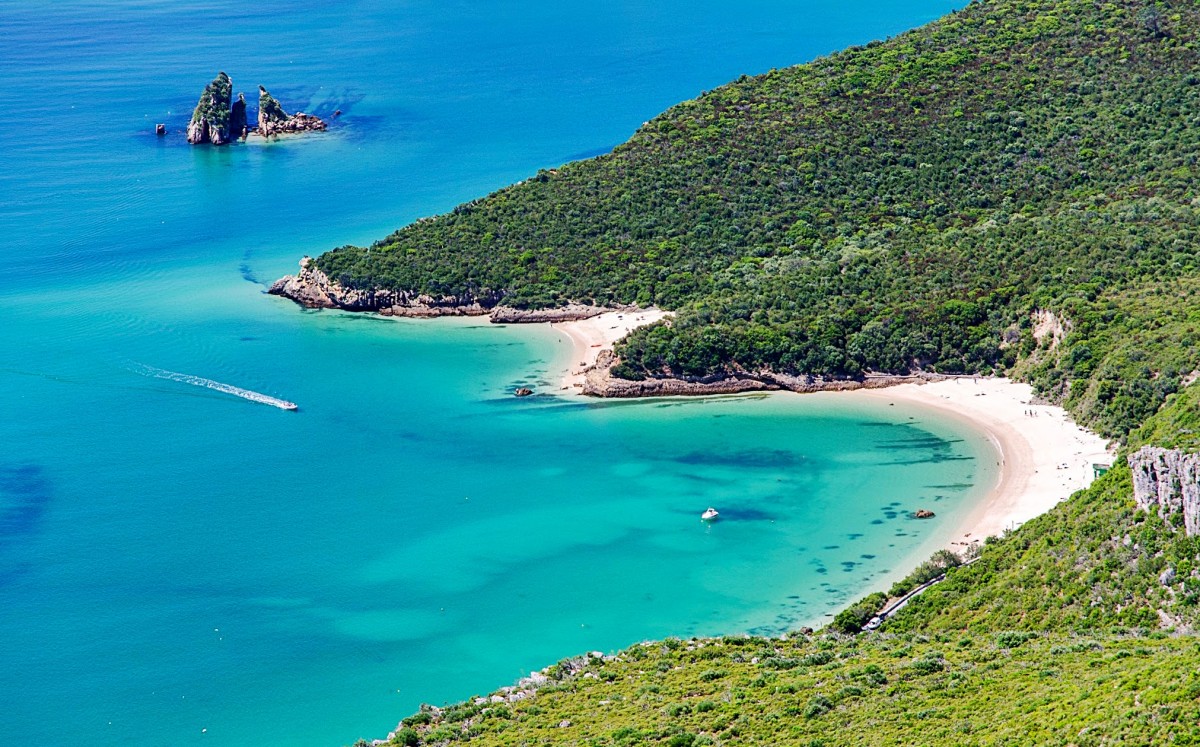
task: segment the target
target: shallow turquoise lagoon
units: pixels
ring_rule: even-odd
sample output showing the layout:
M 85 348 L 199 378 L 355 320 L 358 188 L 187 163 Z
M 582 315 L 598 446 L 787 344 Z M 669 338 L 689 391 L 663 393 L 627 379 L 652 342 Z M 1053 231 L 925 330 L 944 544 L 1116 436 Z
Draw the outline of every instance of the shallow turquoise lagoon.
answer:
M 984 438 L 925 412 L 846 397 L 782 396 L 602 403 L 558 396 L 511 397 L 520 383 L 551 394 L 568 362 L 567 343 L 548 327 L 498 327 L 474 320 L 404 321 L 304 310 L 262 292 L 302 254 L 372 238 L 547 167 L 606 151 L 665 106 L 731 79 L 901 31 L 950 10 L 951 2 L 743 3 L 443 3 L 31 2 L 0 5 L 0 111 L 18 112 L 0 125 L 0 253 L 0 689 L 4 694 L 0 744 L 334 745 L 382 735 L 421 702 L 439 703 L 490 690 L 571 654 L 670 635 L 769 632 L 820 622 L 850 599 L 884 585 L 930 551 L 995 480 L 995 459 Z M 187 148 L 180 132 L 202 86 L 221 68 L 245 91 L 263 82 L 292 109 L 345 113 L 326 136 L 216 150 Z M 151 368 L 195 376 L 300 404 L 297 413 L 151 374 Z M 919 506 L 938 511 L 929 523 L 907 518 Z M 711 527 L 698 519 L 709 504 L 723 512 Z M 155 139 L 153 123 L 166 122 L 173 134 Z

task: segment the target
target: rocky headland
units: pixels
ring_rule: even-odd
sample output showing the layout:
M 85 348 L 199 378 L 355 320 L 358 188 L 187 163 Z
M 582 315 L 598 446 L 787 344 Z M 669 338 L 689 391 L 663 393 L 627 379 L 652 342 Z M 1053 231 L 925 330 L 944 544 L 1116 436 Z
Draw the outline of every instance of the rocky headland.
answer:
M 344 287 L 321 271 L 308 256 L 300 261 L 300 272 L 294 276 L 286 276 L 277 281 L 269 288 L 268 293 L 288 298 L 308 308 L 325 308 L 377 313 L 386 316 L 427 318 L 441 316 L 480 316 L 488 314 L 497 306 L 502 295 L 498 292 L 473 295 L 435 297 L 427 294 L 379 289 L 357 289 Z
M 583 321 L 613 311 L 636 313 L 636 307 L 611 308 L 575 303 L 548 309 L 519 309 L 501 304 L 503 292 L 490 290 L 472 294 L 437 296 L 419 293 L 375 288 L 367 289 L 348 288 L 327 276 L 310 257 L 303 257 L 298 275 L 285 276 L 272 284 L 267 293 L 290 299 L 306 308 L 324 308 L 377 313 L 383 316 L 422 318 L 445 316 L 487 316 L 491 323 L 553 323 Z M 906 383 L 936 381 L 957 377 L 923 372 L 906 375 L 869 374 L 859 379 L 838 379 L 784 374 L 768 370 L 744 371 L 718 376 L 686 378 L 652 378 L 636 381 L 616 377 L 612 371 L 620 359 L 606 346 L 583 371 L 582 394 L 606 398 L 625 398 L 671 396 L 690 396 L 784 390 L 796 392 L 840 391 L 880 388 Z
M 910 375 L 867 374 L 862 379 L 835 379 L 803 375 L 799 376 L 780 373 L 768 370 L 744 371 L 718 376 L 683 378 L 651 378 L 635 381 L 614 376 L 613 369 L 620 360 L 610 349 L 599 352 L 595 363 L 585 371 L 581 393 L 588 395 L 607 398 L 625 398 L 671 396 L 692 396 L 741 393 L 761 391 L 788 391 L 803 393 L 882 388 L 900 384 L 946 380 L 955 376 L 920 372 Z
M 278 101 L 263 87 L 259 85 L 259 106 L 255 128 L 250 128 L 245 97 L 241 92 L 234 101 L 232 79 L 224 72 L 219 72 L 216 78 L 206 86 L 200 97 L 187 130 L 187 141 L 192 144 L 224 145 L 239 139 L 244 140 L 252 134 L 268 138 L 283 134 L 322 131 L 327 130 L 327 124 L 318 117 L 300 112 L 289 115 Z

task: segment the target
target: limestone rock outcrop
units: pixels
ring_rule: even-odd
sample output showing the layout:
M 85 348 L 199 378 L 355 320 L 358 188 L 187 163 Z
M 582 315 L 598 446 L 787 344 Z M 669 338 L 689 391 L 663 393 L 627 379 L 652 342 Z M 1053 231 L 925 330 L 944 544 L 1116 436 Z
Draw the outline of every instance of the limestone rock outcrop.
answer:
M 603 314 L 611 309 L 604 307 L 572 303 L 562 307 L 547 309 L 518 309 L 506 306 L 498 306 L 492 310 L 490 320 L 494 323 L 536 323 L 574 321 L 586 319 Z
M 308 308 L 335 308 L 347 310 L 376 312 L 384 316 L 429 317 L 453 315 L 462 316 L 478 316 L 487 314 L 500 301 L 501 293 L 482 293 L 478 295 L 448 296 L 435 297 L 427 294 L 379 289 L 361 289 L 347 288 L 329 278 L 308 256 L 300 261 L 300 272 L 295 276 L 285 276 L 271 286 L 267 293 L 288 298 Z
M 259 85 L 259 102 L 257 132 L 264 137 L 271 137 L 279 134 L 315 131 L 322 131 L 327 129 L 326 123 L 318 117 L 300 112 L 293 115 L 288 115 L 281 105 L 264 87 Z
M 1200 535 L 1200 454 L 1187 453 L 1179 450 L 1156 447 L 1144 447 L 1126 458 L 1132 471 L 1134 498 L 1139 508 L 1148 512 L 1155 511 L 1171 525 L 1178 521 L 1175 517 L 1180 516 L 1187 536 Z
M 200 97 L 187 130 L 187 141 L 192 144 L 205 144 L 222 145 L 230 142 L 230 116 L 232 96 L 232 81 L 225 72 L 219 72 L 215 79 L 206 86 Z

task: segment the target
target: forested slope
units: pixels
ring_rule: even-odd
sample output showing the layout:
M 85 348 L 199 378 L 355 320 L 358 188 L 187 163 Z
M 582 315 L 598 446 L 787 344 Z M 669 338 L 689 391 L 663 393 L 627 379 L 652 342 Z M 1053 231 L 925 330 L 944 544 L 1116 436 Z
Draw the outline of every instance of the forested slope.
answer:
M 728 84 L 657 116 L 611 154 L 549 171 L 436 218 L 419 221 L 366 248 L 344 247 L 320 256 L 318 267 L 345 285 L 459 295 L 499 290 L 510 306 L 554 306 L 570 301 L 655 304 L 677 311 L 676 322 L 637 331 L 619 349 L 623 377 L 688 376 L 767 368 L 784 373 L 855 377 L 867 371 L 988 372 L 1026 362 L 1018 371 L 1105 433 L 1120 435 L 1144 420 L 1197 364 L 1199 205 L 1195 188 L 1200 137 L 1200 7 L 1189 2 L 987 0 L 902 36 Z M 1067 335 L 1050 351 L 1051 338 L 1035 339 L 1031 314 L 1040 308 L 1053 311 Z

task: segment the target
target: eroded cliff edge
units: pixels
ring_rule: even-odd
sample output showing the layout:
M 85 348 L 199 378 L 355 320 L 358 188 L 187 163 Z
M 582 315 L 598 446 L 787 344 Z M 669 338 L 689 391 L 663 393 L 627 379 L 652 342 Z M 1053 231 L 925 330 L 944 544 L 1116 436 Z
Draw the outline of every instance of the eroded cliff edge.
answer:
M 1175 449 L 1146 446 L 1128 456 L 1127 460 L 1132 471 L 1134 498 L 1139 508 L 1148 512 L 1156 512 L 1170 524 L 1177 526 L 1181 524 L 1188 536 L 1200 535 L 1200 454 L 1188 453 Z

